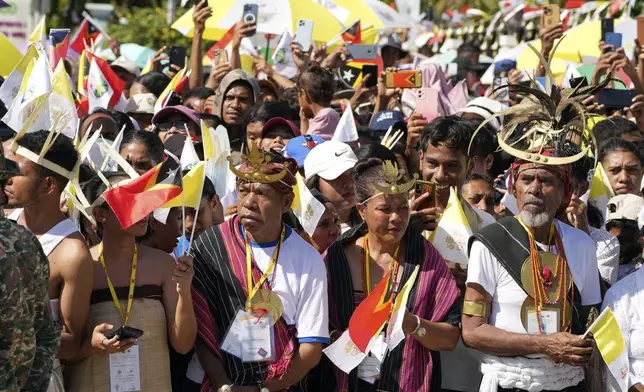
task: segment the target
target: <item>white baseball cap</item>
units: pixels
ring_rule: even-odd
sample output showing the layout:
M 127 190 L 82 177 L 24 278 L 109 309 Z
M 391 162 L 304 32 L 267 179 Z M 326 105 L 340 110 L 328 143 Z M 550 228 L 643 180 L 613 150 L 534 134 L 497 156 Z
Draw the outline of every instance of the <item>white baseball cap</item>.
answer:
M 644 198 L 631 194 L 626 194 L 624 195 L 617 195 L 610 199 L 607 205 L 606 216 L 606 222 L 614 220 L 630 220 L 638 223 L 639 227 L 642 228 L 641 214 L 644 209 Z
M 349 145 L 335 140 L 330 140 L 316 146 L 309 152 L 304 161 L 304 168 L 306 180 L 310 179 L 313 175 L 318 175 L 325 180 L 333 180 L 337 178 L 346 171 L 353 168 L 358 160 L 356 156 Z
M 502 110 L 503 110 L 503 105 L 499 102 L 486 97 L 478 97 L 469 102 L 465 107 L 458 112 L 462 113 L 468 113 L 475 114 L 481 117 L 485 120 L 492 119 L 488 122 L 497 132 L 500 128 L 500 122 L 498 118 L 492 118 L 493 115 Z

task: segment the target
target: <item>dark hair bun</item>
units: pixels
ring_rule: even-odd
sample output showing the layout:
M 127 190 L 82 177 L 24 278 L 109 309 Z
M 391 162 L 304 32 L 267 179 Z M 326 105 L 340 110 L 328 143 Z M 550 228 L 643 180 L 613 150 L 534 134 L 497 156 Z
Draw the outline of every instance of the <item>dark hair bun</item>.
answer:
M 356 180 L 363 174 L 367 171 L 373 168 L 380 167 L 382 166 L 383 162 L 380 158 L 366 158 L 358 161 L 355 166 L 353 175 Z

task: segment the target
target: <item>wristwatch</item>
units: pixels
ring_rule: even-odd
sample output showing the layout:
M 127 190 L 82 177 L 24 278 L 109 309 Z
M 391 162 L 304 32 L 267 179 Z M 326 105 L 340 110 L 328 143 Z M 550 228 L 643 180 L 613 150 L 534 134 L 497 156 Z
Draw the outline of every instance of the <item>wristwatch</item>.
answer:
M 424 337 L 426 334 L 426 330 L 425 328 L 421 326 L 421 320 L 419 316 L 415 315 L 414 315 L 417 321 L 417 323 L 416 328 L 412 331 L 411 335 L 415 335 L 419 337 Z
M 230 385 L 223 385 L 219 388 L 219 392 L 232 392 L 232 386 Z

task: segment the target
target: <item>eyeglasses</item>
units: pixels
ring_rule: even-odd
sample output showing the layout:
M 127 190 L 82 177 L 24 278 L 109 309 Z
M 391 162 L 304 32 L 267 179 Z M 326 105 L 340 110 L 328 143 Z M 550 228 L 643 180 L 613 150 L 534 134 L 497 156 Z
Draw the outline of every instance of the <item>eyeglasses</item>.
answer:
M 166 131 L 170 130 L 173 126 L 177 128 L 178 130 L 182 131 L 188 129 L 189 129 L 189 123 L 188 123 L 184 121 L 166 121 L 156 125 L 157 128 L 162 131 Z

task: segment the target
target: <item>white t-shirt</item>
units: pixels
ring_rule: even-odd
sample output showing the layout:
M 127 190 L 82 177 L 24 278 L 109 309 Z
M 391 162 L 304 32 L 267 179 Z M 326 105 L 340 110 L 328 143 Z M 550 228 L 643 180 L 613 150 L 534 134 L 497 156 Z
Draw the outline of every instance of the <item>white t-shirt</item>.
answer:
M 496 258 L 480 241 L 475 241 L 471 246 L 467 275 L 467 284 L 472 283 L 480 284 L 486 292 L 492 296 L 492 307 L 489 324 L 506 331 L 518 333 L 527 333 L 521 321 L 520 314 L 521 307 L 527 295 Z M 595 245 L 591 238 L 584 232 L 555 220 L 557 229 L 562 239 L 568 265 L 575 284 L 580 292 L 582 305 L 593 305 L 601 302 L 601 297 Z M 536 243 L 542 250 L 546 250 L 546 244 Z M 549 251 L 556 254 L 556 248 L 553 244 Z
M 297 329 L 297 338 L 300 343 L 313 342 L 329 343 L 328 318 L 328 301 L 326 268 L 321 255 L 308 243 L 287 227 L 284 241 L 281 247 L 276 266 L 272 274 L 267 279 L 271 284 L 272 291 L 281 298 L 283 305 L 283 319 L 289 325 L 295 325 Z M 262 272 L 266 271 L 270 264 L 277 242 L 265 244 L 250 243 L 255 261 Z
M 604 300 L 603 307 L 610 307 L 620 327 L 629 359 L 629 379 L 628 388 L 638 383 L 644 383 L 644 269 L 639 269 L 620 281 L 607 292 Z M 608 376 L 611 391 L 619 391 L 620 389 L 612 376 Z
M 275 269 L 267 279 L 271 284 L 271 290 L 280 297 L 283 307 L 282 316 L 287 325 L 295 325 L 297 330 L 297 338 L 299 343 L 318 343 L 329 344 L 328 302 L 326 266 L 322 257 L 316 250 L 289 227 L 285 231 L 285 238 L 282 244 Z M 250 243 L 254 259 L 260 270 L 264 272 L 268 269 L 277 242 L 265 244 Z M 201 385 L 205 373 L 195 353 L 187 371 L 187 378 Z

